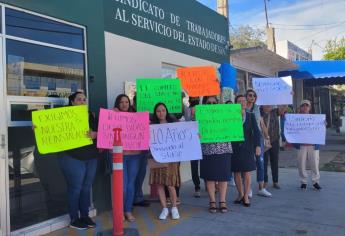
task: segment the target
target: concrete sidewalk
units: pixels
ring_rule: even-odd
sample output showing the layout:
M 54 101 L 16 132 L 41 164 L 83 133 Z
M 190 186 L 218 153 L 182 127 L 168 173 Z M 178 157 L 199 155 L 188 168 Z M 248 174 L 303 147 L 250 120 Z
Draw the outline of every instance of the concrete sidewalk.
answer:
M 255 195 L 257 184 L 252 184 L 254 193 L 250 208 L 232 204 L 237 192 L 234 187 L 229 187 L 228 206 L 232 211 L 225 214 L 218 213 L 214 214 L 208 213 L 208 198 L 205 191 L 200 199 L 196 199 L 192 196 L 194 188 L 191 181 L 183 184 L 181 191 L 180 220 L 174 221 L 170 219 L 166 221 L 159 221 L 157 217 L 161 209 L 159 203 L 154 203 L 148 208 L 136 208 L 134 212 L 137 219 L 135 223 L 126 224 L 126 228 L 137 228 L 141 236 L 152 236 L 156 235 L 171 236 L 199 235 L 197 236 L 246 235 L 309 235 L 316 236 L 333 235 L 345 235 L 345 173 L 327 172 L 321 172 L 321 185 L 324 189 L 320 192 L 312 190 L 311 183 L 306 191 L 300 191 L 299 186 L 297 169 L 280 169 L 280 178 L 281 190 L 269 189 L 273 193 L 273 198 L 265 198 Z M 99 215 L 96 219 L 98 226 L 95 230 L 79 231 L 65 229 L 49 234 L 54 236 L 71 235 L 102 235 L 99 233 L 111 228 L 111 212 Z

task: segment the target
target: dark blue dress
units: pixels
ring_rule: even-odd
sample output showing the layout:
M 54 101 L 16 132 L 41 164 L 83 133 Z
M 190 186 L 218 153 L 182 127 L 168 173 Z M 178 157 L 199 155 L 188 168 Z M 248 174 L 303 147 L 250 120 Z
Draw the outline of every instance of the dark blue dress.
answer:
M 243 125 L 244 133 L 244 141 L 238 142 L 232 142 L 233 154 L 231 160 L 231 164 L 232 172 L 245 172 L 254 171 L 256 168 L 255 153 L 255 149 L 258 145 L 260 148 L 260 132 L 254 114 L 246 112 L 246 117 L 245 121 Z

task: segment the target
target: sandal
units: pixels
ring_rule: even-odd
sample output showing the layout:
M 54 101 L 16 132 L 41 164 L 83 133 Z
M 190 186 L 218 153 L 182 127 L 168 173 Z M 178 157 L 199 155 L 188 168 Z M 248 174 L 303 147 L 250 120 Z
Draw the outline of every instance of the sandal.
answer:
M 226 202 L 219 202 L 219 209 L 221 213 L 227 213 L 228 211 L 228 209 L 226 205 Z
M 209 212 L 212 213 L 216 213 L 217 212 L 216 203 L 217 202 L 209 202 Z
M 135 217 L 131 214 L 133 213 L 125 213 L 125 219 L 129 222 L 134 222 L 135 221 Z

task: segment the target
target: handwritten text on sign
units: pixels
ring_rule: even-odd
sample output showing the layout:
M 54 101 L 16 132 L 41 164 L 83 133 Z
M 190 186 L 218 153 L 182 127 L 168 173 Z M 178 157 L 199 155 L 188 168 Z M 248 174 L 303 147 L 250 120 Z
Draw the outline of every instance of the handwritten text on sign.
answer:
M 324 114 L 286 114 L 286 120 L 284 124 L 284 134 L 286 138 L 289 143 L 312 144 L 325 144 L 326 133 L 326 129 L 325 120 L 326 118 Z
M 236 141 L 244 141 L 243 126 L 241 107 L 239 104 L 217 104 L 215 105 L 200 105 L 196 106 L 196 119 L 199 123 L 199 129 L 201 137 L 201 143 L 225 142 Z
M 35 137 L 38 149 L 41 154 L 53 153 L 72 149 L 92 144 L 92 140 L 86 136 L 89 130 L 88 113 L 87 106 L 68 106 L 70 107 L 65 107 L 32 112 L 32 120 L 34 127 Z
M 182 88 L 187 92 L 190 97 L 209 96 L 216 95 L 220 94 L 220 86 L 217 77 L 216 69 L 210 65 L 205 67 L 199 67 L 181 68 L 177 69 L 177 77 L 181 80 L 182 84 Z
M 257 94 L 257 99 L 256 103 L 259 105 L 276 105 L 293 104 L 293 92 L 291 75 L 287 77 L 267 78 L 253 78 L 253 87 Z
M 157 103 L 161 102 L 166 105 L 170 113 L 182 113 L 182 108 L 181 85 L 180 80 L 176 79 L 139 79 L 136 81 L 137 97 L 137 111 L 148 111 L 153 114 L 154 107 Z
M 150 147 L 151 153 L 154 158 L 157 162 L 164 163 L 186 161 L 194 160 L 198 160 L 202 159 L 201 146 L 198 133 L 198 122 L 178 122 L 176 123 L 171 123 L 154 125 L 150 125 Z
M 124 150 L 149 150 L 149 112 L 139 112 L 135 113 L 123 112 L 117 112 L 110 110 L 104 109 L 100 109 L 100 113 L 98 130 L 97 141 L 97 148 L 111 149 L 113 148 L 114 136 L 114 128 L 122 128 L 121 138 L 123 145 Z

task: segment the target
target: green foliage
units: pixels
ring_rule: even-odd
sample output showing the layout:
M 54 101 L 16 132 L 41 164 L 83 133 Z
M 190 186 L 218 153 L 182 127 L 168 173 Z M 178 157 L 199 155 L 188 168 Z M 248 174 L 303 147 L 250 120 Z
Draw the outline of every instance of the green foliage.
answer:
M 344 60 L 345 58 L 345 39 L 344 37 L 340 39 L 328 40 L 328 41 L 325 47 L 325 51 L 324 58 L 326 60 Z
M 240 26 L 239 28 L 233 28 L 230 32 L 230 42 L 234 49 L 246 48 L 250 47 L 261 46 L 266 46 L 266 45 L 264 37 L 266 36 L 264 29 L 254 28 L 248 25 L 244 26 Z

